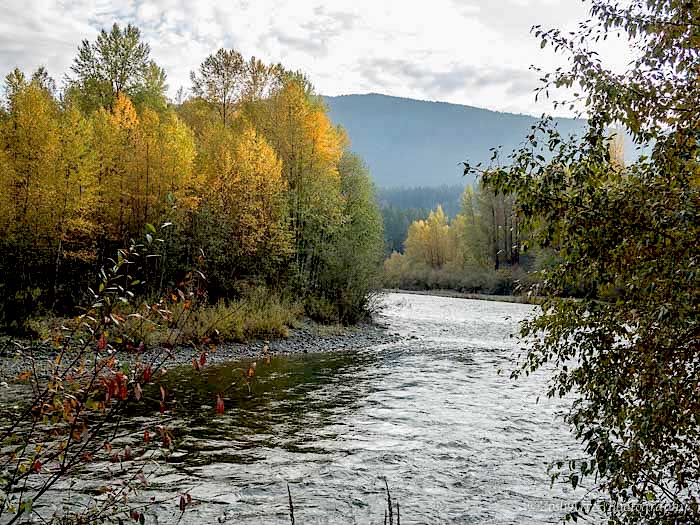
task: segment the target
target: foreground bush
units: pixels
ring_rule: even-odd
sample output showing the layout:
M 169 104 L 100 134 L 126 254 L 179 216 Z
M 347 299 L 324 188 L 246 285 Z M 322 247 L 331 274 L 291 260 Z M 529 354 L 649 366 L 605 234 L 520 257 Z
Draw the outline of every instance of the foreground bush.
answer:
M 23 386 L 16 404 L 5 411 L 0 426 L 0 520 L 7 525 L 37 519 L 44 523 L 68 523 L 83 524 L 109 521 L 122 523 L 131 520 L 143 523 L 144 505 L 130 505 L 129 498 L 149 481 L 144 467 L 149 461 L 146 450 L 172 447 L 172 438 L 165 419 L 144 427 L 142 445 L 139 450 L 111 444 L 120 435 L 122 416 L 130 405 L 142 402 L 143 391 L 151 384 L 160 389 L 160 413 L 168 411 L 169 395 L 161 380 L 167 373 L 166 366 L 172 358 L 171 348 L 182 343 L 183 332 L 167 328 L 183 324 L 180 319 L 199 308 L 200 299 L 204 297 L 201 273 L 194 271 L 164 299 L 148 302 L 139 301 L 133 292 L 140 284 L 131 272 L 147 262 L 142 247 L 135 245 L 120 251 L 113 265 L 103 271 L 99 288 L 89 293 L 92 300 L 82 315 L 67 321 L 51 342 L 51 349 L 18 345 L 12 363 L 21 369 L 16 381 Z M 110 462 L 131 467 L 118 470 L 111 483 L 101 490 L 104 494 L 74 508 L 50 507 L 45 500 L 50 492 L 81 473 L 84 468 L 95 462 Z M 149 352 L 139 333 L 167 333 L 167 342 Z M 184 512 L 192 500 L 185 493 L 167 497 Z M 198 368 L 206 364 L 206 350 L 195 350 L 192 357 Z M 223 402 L 220 396 L 216 401 L 218 413 L 223 410 Z
M 602 510 L 611 524 L 700 524 L 700 280 L 698 242 L 700 235 L 700 105 L 698 44 L 700 13 L 697 3 L 668 0 L 592 1 L 592 18 L 580 24 L 578 33 L 534 29 L 543 46 L 550 45 L 568 56 L 570 65 L 545 76 L 543 89 L 567 87 L 580 92 L 589 120 L 585 135 L 579 141 L 563 137 L 548 118 L 536 126 L 523 147 L 511 155 L 508 165 L 487 169 L 467 165 L 465 171 L 482 173 L 485 183 L 501 193 L 517 193 L 519 214 L 531 227 L 537 244 L 555 251 L 557 258 L 541 283 L 540 292 L 545 298 L 537 315 L 521 327 L 526 344 L 514 377 L 544 369 L 552 372 L 549 396 L 571 396 L 573 403 L 567 419 L 581 445 L 582 454 L 555 462 L 552 477 L 588 489 L 566 517 L 575 521 Z M 625 72 L 610 70 L 592 49 L 593 41 L 615 35 L 627 37 L 636 57 Z M 626 166 L 612 149 L 609 128 L 620 123 L 639 146 L 652 151 Z M 568 289 L 590 289 L 576 302 L 562 297 Z M 537 152 L 545 145 L 548 157 Z

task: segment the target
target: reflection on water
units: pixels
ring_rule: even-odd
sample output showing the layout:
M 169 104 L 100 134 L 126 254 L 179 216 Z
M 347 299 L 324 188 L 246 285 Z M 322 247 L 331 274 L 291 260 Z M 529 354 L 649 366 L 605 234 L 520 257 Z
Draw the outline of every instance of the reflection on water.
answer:
M 516 344 L 508 335 L 517 330 L 517 323 L 532 312 L 531 306 L 389 293 L 379 320 L 405 337 L 400 342 L 345 353 L 307 354 L 258 362 L 255 378 L 246 381 L 249 362 L 209 367 L 199 374 L 187 368 L 170 371 L 167 387 L 176 449 L 168 464 L 154 478 L 148 495 L 189 490 L 197 504 L 183 516 L 182 523 L 288 523 L 287 482 L 294 497 L 297 523 L 382 523 L 384 508 L 383 476 L 387 478 L 394 498 L 401 503 L 402 523 L 555 523 L 573 497 L 562 485 L 550 489 L 546 465 L 576 448 L 565 425 L 557 418 L 566 408 L 562 401 L 534 401 L 545 390 L 542 376 L 513 384 L 507 373 Z M 157 417 L 159 393 L 146 392 L 151 402 L 131 417 L 136 426 Z M 178 517 L 174 502 L 154 509 L 161 524 Z M 213 403 L 218 392 L 225 392 L 226 413 L 216 417 Z

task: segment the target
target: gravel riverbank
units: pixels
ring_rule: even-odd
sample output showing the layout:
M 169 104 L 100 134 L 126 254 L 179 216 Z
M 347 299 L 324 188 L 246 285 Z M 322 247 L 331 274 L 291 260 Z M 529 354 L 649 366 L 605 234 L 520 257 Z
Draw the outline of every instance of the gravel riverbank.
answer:
M 377 345 L 392 343 L 402 339 L 399 335 L 388 331 L 386 327 L 373 323 L 364 323 L 359 325 L 347 327 L 343 326 L 326 326 L 307 321 L 300 327 L 291 330 L 288 338 L 267 341 L 261 340 L 256 340 L 244 343 L 225 343 L 217 345 L 216 351 L 208 353 L 208 363 L 219 363 L 254 358 L 261 355 L 265 345 L 269 346 L 269 353 L 274 356 L 287 355 L 302 353 L 333 352 L 354 350 Z M 181 348 L 173 355 L 175 364 L 189 364 L 192 357 L 192 348 Z
M 244 343 L 223 343 L 216 345 L 216 350 L 208 351 L 207 362 L 210 364 L 249 359 L 253 359 L 262 355 L 264 346 L 268 345 L 270 355 L 277 356 L 304 353 L 347 351 L 396 342 L 401 339 L 400 335 L 391 332 L 384 326 L 374 323 L 365 323 L 350 327 L 320 325 L 311 321 L 306 321 L 300 326 L 290 330 L 290 335 L 286 338 L 267 341 L 255 340 Z M 15 383 L 20 373 L 27 369 L 27 359 L 19 357 L 17 344 L 8 338 L 0 342 L 0 388 L 9 388 L 5 385 Z M 187 365 L 191 366 L 193 356 L 199 356 L 200 351 L 186 345 L 173 350 L 172 355 L 165 364 L 169 367 Z M 43 363 L 48 363 L 56 354 L 56 350 L 47 345 L 38 345 L 33 349 L 35 365 L 41 370 Z M 145 350 L 140 356 L 144 362 L 152 361 L 161 350 Z M 118 352 L 118 359 L 130 361 L 137 359 L 137 353 Z
M 384 293 L 394 293 L 418 295 L 425 295 L 438 297 L 442 297 L 466 299 L 490 301 L 525 304 L 541 304 L 542 298 L 537 296 L 517 295 L 498 295 L 458 292 L 460 291 L 445 289 L 422 290 L 388 289 L 384 289 Z

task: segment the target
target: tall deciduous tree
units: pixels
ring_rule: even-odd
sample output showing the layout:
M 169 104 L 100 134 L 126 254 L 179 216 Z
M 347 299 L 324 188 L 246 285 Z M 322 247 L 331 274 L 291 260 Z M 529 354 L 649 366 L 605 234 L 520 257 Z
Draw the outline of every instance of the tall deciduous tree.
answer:
M 195 95 L 204 99 L 216 107 L 224 125 L 231 121 L 231 115 L 235 104 L 239 102 L 246 85 L 246 63 L 240 52 L 221 48 L 214 54 L 208 56 L 200 66 L 198 73 L 191 72 L 191 78 L 193 86 L 192 90 Z
M 256 101 L 268 97 L 279 85 L 284 71 L 282 65 L 268 65 L 253 56 L 246 62 L 245 67 L 246 79 L 245 77 L 243 92 L 243 99 L 251 101 Z
M 453 247 L 450 241 L 449 231 L 450 227 L 442 209 L 439 205 L 435 211 L 431 211 L 427 219 L 414 222 L 409 228 L 408 235 L 405 243 L 406 255 L 409 259 L 425 264 L 433 268 L 440 268 L 447 262 L 453 258 Z
M 376 191 L 367 168 L 358 156 L 349 152 L 345 152 L 339 162 L 338 168 L 341 180 L 341 190 L 343 198 L 342 224 L 336 234 L 323 248 L 322 257 L 321 286 L 329 300 L 337 305 L 338 322 L 346 323 L 354 323 L 372 308 L 372 293 L 379 286 L 379 272 L 383 255 L 383 225 L 376 198 Z
M 318 285 L 317 279 L 321 261 L 320 253 L 323 243 L 331 239 L 341 224 L 342 216 L 342 200 L 340 179 L 338 168 L 347 140 L 344 132 L 333 126 L 320 99 L 310 94 L 310 87 L 295 77 L 289 77 L 270 97 L 259 104 L 252 104 L 245 108 L 247 118 L 264 134 L 283 162 L 283 174 L 289 186 L 288 199 L 295 244 L 298 271 L 313 287 Z
M 234 285 L 237 278 L 248 277 L 253 273 L 263 274 L 277 266 L 292 254 L 292 238 L 288 228 L 286 196 L 287 184 L 282 175 L 282 165 L 275 152 L 262 135 L 246 125 L 237 133 L 229 127 L 220 124 L 203 137 L 197 167 L 204 175 L 206 182 L 205 204 L 208 210 L 212 213 L 217 233 L 209 238 L 208 250 L 210 263 L 215 266 L 214 276 L 218 288 L 225 289 Z
M 77 96 L 84 110 L 90 111 L 100 107 L 110 107 L 120 93 L 132 97 L 140 93 L 148 93 L 150 97 L 164 97 L 164 72 L 150 60 L 150 46 L 142 41 L 139 29 L 131 24 L 122 29 L 116 22 L 110 31 L 102 30 L 94 42 L 84 40 L 78 50 L 78 55 L 75 59 L 71 69 L 74 74 L 72 93 Z

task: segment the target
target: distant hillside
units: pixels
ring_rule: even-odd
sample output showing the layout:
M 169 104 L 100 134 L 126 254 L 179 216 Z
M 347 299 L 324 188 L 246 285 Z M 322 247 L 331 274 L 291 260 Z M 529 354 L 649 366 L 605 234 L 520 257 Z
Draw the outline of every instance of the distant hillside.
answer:
M 329 107 L 332 120 L 347 129 L 352 142 L 352 149 L 365 159 L 378 186 L 387 188 L 423 186 L 465 185 L 459 163 L 468 160 L 472 163 L 489 161 L 491 147 L 502 145 L 507 153 L 519 145 L 537 119 L 531 116 L 518 115 L 447 103 L 421 101 L 374 94 L 324 97 Z M 582 122 L 570 119 L 557 119 L 560 130 L 567 134 L 582 128 Z
M 461 198 L 465 184 L 450 186 L 429 186 L 406 188 L 380 188 L 378 192 L 378 202 L 382 208 L 393 207 L 400 209 L 409 209 L 424 210 L 428 212 L 440 206 L 448 217 L 453 218 L 461 211 Z

